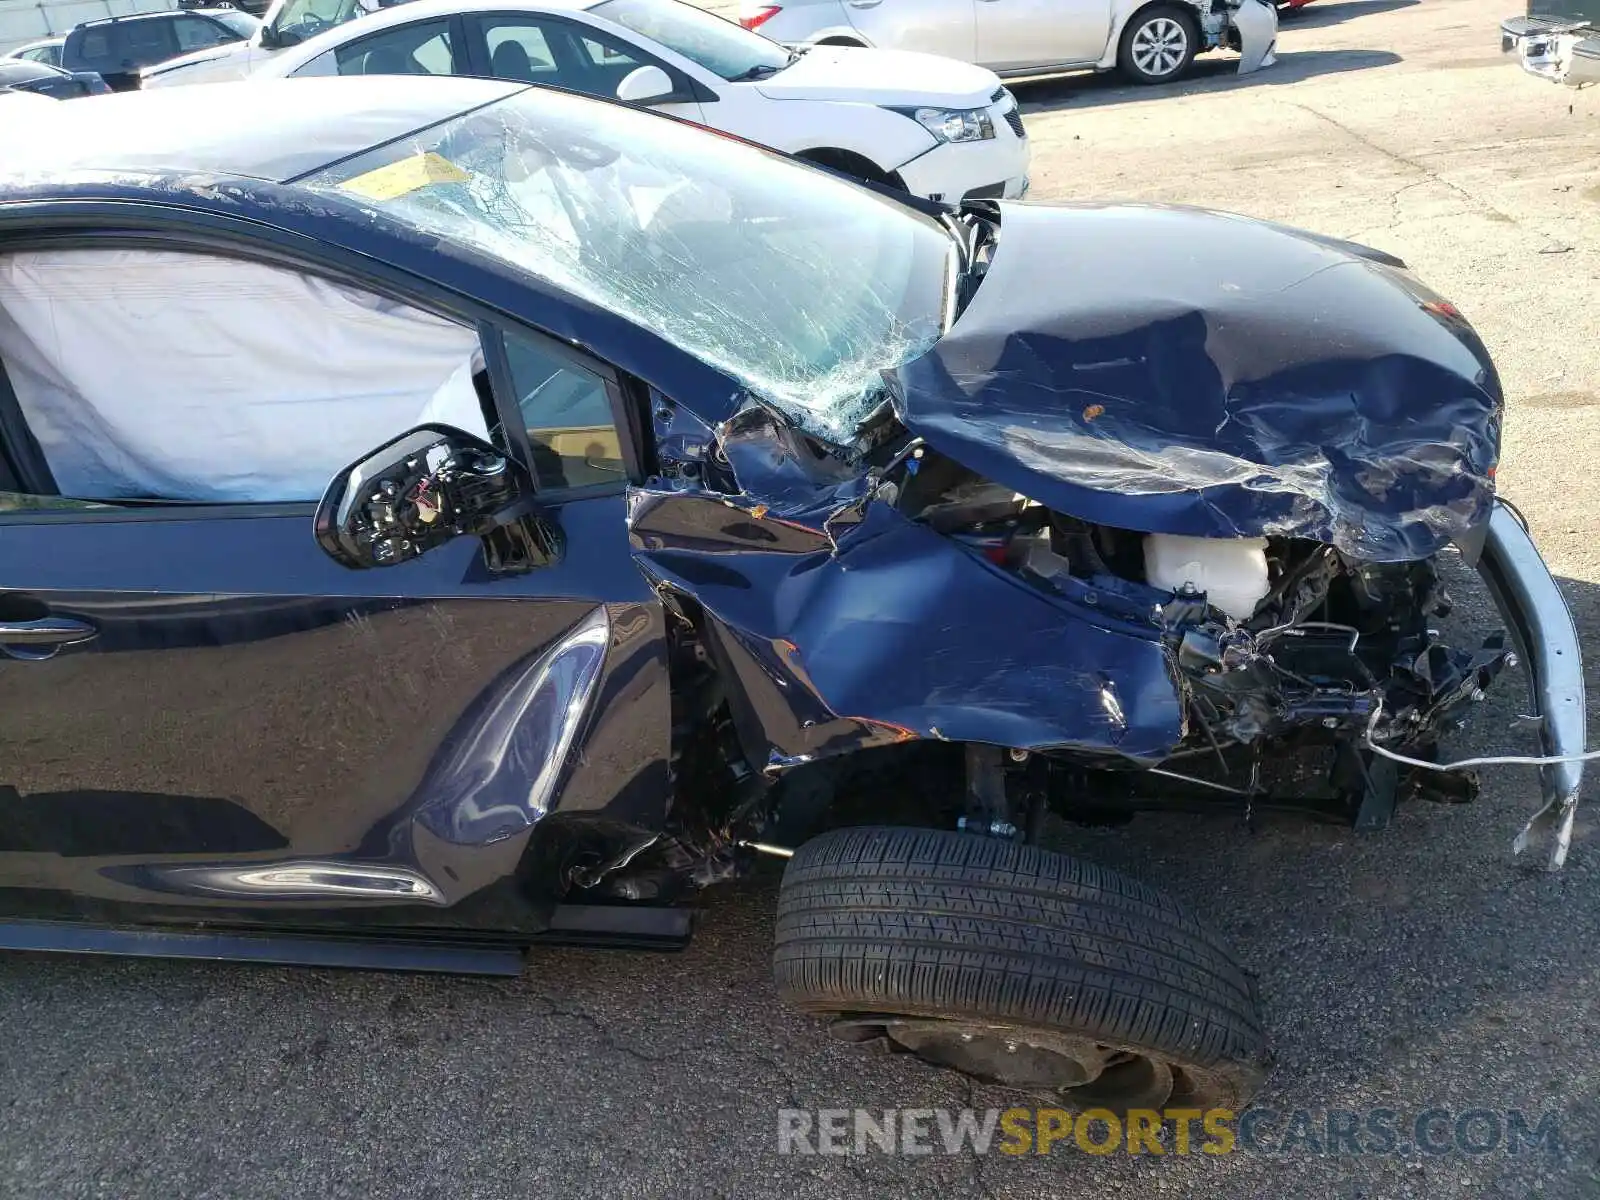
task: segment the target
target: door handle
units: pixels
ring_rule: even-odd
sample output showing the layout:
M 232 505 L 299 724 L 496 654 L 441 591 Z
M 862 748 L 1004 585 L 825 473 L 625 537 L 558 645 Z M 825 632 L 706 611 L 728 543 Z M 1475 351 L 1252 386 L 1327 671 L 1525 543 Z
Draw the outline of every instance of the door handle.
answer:
M 847 0 L 851 7 L 863 9 L 877 6 L 882 0 Z
M 36 619 L 15 621 L 0 620 L 0 647 L 9 652 L 14 646 L 18 652 L 11 656 L 27 658 L 48 657 L 60 648 L 89 641 L 97 636 L 98 630 L 90 623 L 73 618 L 50 616 Z

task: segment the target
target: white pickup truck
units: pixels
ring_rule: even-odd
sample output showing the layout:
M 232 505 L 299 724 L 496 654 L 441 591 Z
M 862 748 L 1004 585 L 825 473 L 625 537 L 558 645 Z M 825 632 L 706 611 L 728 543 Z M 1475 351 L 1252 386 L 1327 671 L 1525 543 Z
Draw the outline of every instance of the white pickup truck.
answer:
M 1525 70 L 1549 81 L 1576 87 L 1600 81 L 1600 0 L 1528 0 L 1526 15 L 1509 18 L 1501 22 L 1501 47 L 1503 52 L 1517 57 Z

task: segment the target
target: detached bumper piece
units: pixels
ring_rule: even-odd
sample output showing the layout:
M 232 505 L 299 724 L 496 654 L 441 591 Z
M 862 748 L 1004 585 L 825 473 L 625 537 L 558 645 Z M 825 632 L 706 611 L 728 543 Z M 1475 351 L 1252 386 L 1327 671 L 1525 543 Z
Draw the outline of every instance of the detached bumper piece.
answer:
M 1501 22 L 1501 48 L 1503 53 L 1516 57 L 1525 71 L 1550 81 L 1575 87 L 1600 82 L 1600 30 L 1590 21 L 1518 16 Z
M 1565 599 L 1525 528 L 1510 508 L 1497 503 L 1490 522 L 1488 536 L 1478 567 L 1525 660 L 1543 757 L 1579 755 L 1585 752 L 1586 714 L 1581 650 L 1577 629 Z M 1582 781 L 1583 762 L 1573 761 L 1541 766 L 1540 775 L 1544 803 L 1517 838 L 1513 850 L 1520 854 L 1536 836 L 1549 838 L 1548 869 L 1560 870 L 1568 853 Z

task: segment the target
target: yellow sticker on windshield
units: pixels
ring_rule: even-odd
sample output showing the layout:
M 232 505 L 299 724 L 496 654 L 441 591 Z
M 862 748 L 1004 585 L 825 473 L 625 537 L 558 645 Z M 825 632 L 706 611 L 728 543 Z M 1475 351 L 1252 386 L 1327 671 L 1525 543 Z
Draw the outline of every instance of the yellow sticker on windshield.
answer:
M 468 173 L 433 151 L 412 156 L 355 177 L 340 185 L 340 189 L 373 201 L 391 200 L 433 184 L 464 182 L 470 178 Z

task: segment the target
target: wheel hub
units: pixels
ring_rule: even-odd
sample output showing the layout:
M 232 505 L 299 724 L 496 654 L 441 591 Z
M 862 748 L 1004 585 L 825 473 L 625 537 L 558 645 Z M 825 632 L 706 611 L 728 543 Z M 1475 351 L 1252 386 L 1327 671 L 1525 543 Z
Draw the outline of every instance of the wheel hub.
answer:
M 1180 22 L 1172 17 L 1156 17 L 1137 30 L 1132 41 L 1132 56 L 1137 66 L 1147 74 L 1153 76 L 1163 76 L 1175 72 L 1182 63 L 1188 48 L 1188 33 Z
M 1075 1108 L 1160 1108 L 1184 1089 L 1180 1074 L 1170 1064 L 1134 1049 L 1109 1045 L 1089 1039 L 1035 1028 L 940 1019 L 875 1016 L 835 1020 L 834 1035 L 853 1042 L 884 1038 L 890 1049 L 911 1053 L 931 1065 L 952 1069 L 986 1083 L 1018 1090 Z

